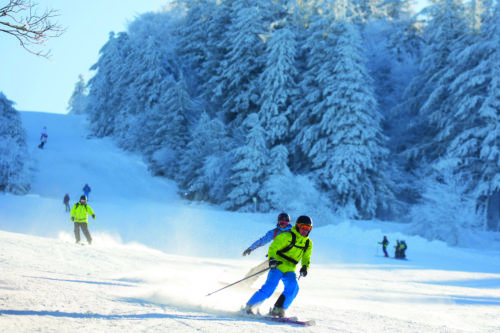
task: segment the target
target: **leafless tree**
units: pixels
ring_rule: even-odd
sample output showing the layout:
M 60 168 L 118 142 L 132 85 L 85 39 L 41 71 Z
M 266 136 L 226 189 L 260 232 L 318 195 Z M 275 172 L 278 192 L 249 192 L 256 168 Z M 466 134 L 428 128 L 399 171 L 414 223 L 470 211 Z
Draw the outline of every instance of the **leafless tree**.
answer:
M 38 13 L 37 8 L 38 4 L 30 0 L 9 0 L 7 5 L 4 6 L 0 5 L 0 31 L 15 37 L 23 48 L 29 52 L 38 56 L 49 58 L 50 51 L 43 51 L 43 48 L 49 38 L 60 36 L 64 31 L 62 27 L 52 20 L 58 16 L 58 11 L 51 9 L 47 9 L 40 14 Z

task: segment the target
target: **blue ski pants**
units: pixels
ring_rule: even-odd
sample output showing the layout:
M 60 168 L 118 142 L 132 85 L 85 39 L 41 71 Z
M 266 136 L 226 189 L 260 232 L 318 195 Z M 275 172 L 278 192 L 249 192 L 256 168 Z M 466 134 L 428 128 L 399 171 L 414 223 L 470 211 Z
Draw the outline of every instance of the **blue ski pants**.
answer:
M 295 298 L 299 290 L 295 272 L 290 272 L 284 273 L 277 269 L 271 269 L 268 274 L 267 279 L 263 286 L 251 297 L 247 303 L 252 306 L 258 304 L 262 302 L 271 296 L 277 287 L 280 281 L 283 281 L 284 285 L 284 290 L 282 295 L 286 296 L 283 304 L 283 308 L 287 309 Z

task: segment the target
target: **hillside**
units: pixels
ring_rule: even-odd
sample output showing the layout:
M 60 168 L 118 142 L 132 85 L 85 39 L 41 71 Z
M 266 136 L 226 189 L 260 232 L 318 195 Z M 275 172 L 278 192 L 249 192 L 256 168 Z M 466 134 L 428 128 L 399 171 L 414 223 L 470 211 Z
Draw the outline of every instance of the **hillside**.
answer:
M 500 325 L 500 253 L 496 251 L 451 248 L 440 242 L 431 242 L 404 234 L 401 225 L 385 223 L 361 223 L 349 221 L 314 229 L 311 235 L 314 245 L 310 274 L 299 281 L 301 291 L 289 310 L 289 314 L 316 321 L 318 325 L 310 329 L 261 322 L 233 315 L 247 300 L 263 281 L 263 277 L 253 285 L 253 290 L 233 287 L 206 298 L 206 294 L 243 277 L 246 272 L 265 258 L 265 249 L 261 248 L 247 257 L 241 257 L 241 251 L 274 225 L 275 214 L 243 214 L 223 211 L 219 207 L 182 200 L 173 182 L 150 176 L 145 165 L 138 156 L 118 150 L 109 139 L 88 138 L 83 117 L 30 112 L 23 112 L 22 116 L 28 135 L 28 143 L 35 158 L 33 188 L 27 197 L 0 194 L 0 332 L 64 332 L 78 330 L 93 332 L 194 332 L 286 332 L 304 330 L 319 332 L 494 332 Z M 89 202 L 98 218 L 89 225 L 94 241 L 92 246 L 75 245 L 71 223 L 62 203 L 63 194 L 69 193 L 74 203 L 86 182 L 92 187 Z M 409 261 L 382 258 L 378 243 L 384 234 L 389 237 L 391 253 L 396 239 L 407 239 Z M 43 151 L 36 148 L 42 126 L 47 126 L 49 139 Z M 261 305 L 264 312 L 275 302 L 273 298 Z

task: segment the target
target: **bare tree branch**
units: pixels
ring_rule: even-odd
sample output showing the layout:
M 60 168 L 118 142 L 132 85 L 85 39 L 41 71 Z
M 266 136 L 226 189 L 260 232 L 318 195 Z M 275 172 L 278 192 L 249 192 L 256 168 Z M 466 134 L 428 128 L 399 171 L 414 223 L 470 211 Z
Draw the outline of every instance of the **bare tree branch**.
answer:
M 39 14 L 36 8 L 38 4 L 30 0 L 10 0 L 8 4 L 0 8 L 0 31 L 8 34 L 16 38 L 24 49 L 33 54 L 39 56 L 49 59 L 50 51 L 43 51 L 44 46 L 49 38 L 61 36 L 65 32 L 62 27 L 52 20 L 59 15 L 56 10 L 48 9 Z

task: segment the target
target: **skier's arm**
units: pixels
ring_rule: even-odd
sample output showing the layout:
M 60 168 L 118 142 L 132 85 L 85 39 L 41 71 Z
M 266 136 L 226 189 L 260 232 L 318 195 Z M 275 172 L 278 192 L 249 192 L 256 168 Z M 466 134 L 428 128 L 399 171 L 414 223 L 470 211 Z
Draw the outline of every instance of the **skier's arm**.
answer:
M 311 255 L 312 251 L 313 244 L 312 240 L 309 239 L 309 245 L 307 249 L 304 253 L 302 257 L 301 262 L 302 266 L 307 266 L 305 267 L 309 268 Z
M 91 215 L 95 220 L 95 214 L 91 207 L 88 205 L 87 206 L 87 211 L 89 215 Z
M 254 250 L 257 248 L 267 244 L 268 243 L 273 239 L 274 233 L 274 229 L 273 229 L 269 231 L 264 235 L 264 236 L 260 238 L 251 245 L 250 244 L 249 249 L 253 251 Z

